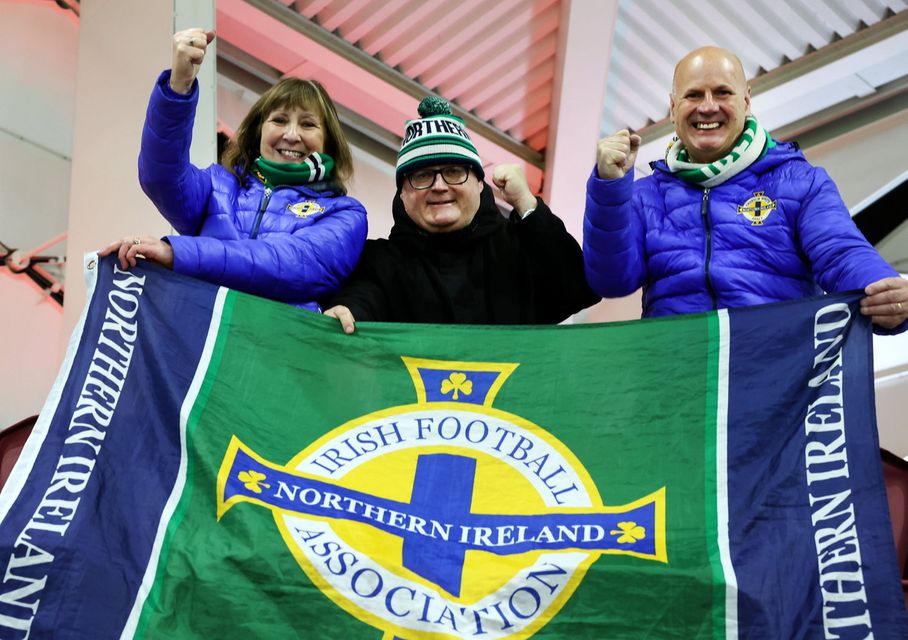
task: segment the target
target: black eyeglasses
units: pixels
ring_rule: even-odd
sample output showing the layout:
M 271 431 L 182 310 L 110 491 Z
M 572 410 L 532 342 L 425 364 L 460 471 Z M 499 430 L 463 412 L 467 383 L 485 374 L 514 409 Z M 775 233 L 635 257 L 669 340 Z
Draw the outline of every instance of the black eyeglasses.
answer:
M 407 174 L 407 179 L 411 187 L 416 190 L 424 190 L 430 188 L 435 182 L 436 176 L 440 174 L 445 183 L 452 186 L 459 185 L 465 183 L 469 175 L 470 171 L 469 167 L 461 165 L 449 165 L 439 169 L 422 169 Z

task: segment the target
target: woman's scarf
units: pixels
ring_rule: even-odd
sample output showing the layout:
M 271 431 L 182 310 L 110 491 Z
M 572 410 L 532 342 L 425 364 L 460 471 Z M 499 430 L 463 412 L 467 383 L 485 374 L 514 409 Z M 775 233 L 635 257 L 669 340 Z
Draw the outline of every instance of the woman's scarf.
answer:
M 335 166 L 333 158 L 325 153 L 313 152 L 301 162 L 273 162 L 260 157 L 255 160 L 255 174 L 269 187 L 292 186 L 328 180 L 332 175 Z

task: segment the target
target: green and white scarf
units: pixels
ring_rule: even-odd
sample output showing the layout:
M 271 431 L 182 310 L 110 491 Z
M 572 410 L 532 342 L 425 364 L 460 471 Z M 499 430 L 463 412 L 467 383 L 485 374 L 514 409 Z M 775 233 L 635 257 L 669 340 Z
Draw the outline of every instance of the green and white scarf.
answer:
M 269 187 L 273 187 L 289 185 L 298 185 L 327 180 L 331 178 L 335 164 L 332 157 L 323 153 L 315 152 L 306 157 L 303 162 L 273 162 L 260 157 L 255 160 L 255 174 Z
M 776 145 L 766 130 L 759 126 L 755 117 L 746 116 L 744 130 L 729 154 L 711 163 L 696 163 L 689 160 L 688 153 L 680 139 L 675 137 L 670 144 L 666 154 L 666 162 L 670 170 L 677 176 L 686 182 L 709 188 L 719 185 L 746 169 L 754 162 L 763 156 L 766 151 Z

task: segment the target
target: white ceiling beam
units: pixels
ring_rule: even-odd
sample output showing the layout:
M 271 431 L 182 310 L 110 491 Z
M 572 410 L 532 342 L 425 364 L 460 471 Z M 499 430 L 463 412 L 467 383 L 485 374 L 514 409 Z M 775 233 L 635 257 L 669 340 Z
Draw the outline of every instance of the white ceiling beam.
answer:
M 814 93 L 848 76 L 859 73 L 879 60 L 898 55 L 908 56 L 908 30 L 882 40 L 848 56 L 830 62 L 798 77 L 797 82 L 790 82 L 761 93 L 754 97 L 754 104 L 763 109 L 774 109 L 782 105 L 796 101 L 798 97 Z
M 843 131 L 851 132 L 872 122 L 887 118 L 893 114 L 905 112 L 905 105 L 908 100 L 908 75 L 880 86 L 876 87 L 875 91 L 862 97 L 854 97 L 838 103 L 828 108 L 811 114 L 807 117 L 792 122 L 773 131 L 774 137 L 784 140 L 796 139 L 807 146 L 818 144 L 817 140 L 822 140 L 841 135 Z M 823 134 L 823 129 L 829 132 Z
M 866 97 L 872 94 L 876 91 L 876 87 L 865 79 L 859 73 L 846 77 L 843 81 L 848 87 L 854 97 Z
M 618 0 L 603 0 L 599 2 L 586 2 L 582 0 L 563 0 L 559 41 L 556 56 L 553 97 L 548 136 L 544 195 L 554 211 L 564 221 L 567 228 L 579 240 L 582 234 L 582 224 L 585 199 L 585 182 L 595 160 L 595 151 L 612 47 L 614 26 L 618 10 Z

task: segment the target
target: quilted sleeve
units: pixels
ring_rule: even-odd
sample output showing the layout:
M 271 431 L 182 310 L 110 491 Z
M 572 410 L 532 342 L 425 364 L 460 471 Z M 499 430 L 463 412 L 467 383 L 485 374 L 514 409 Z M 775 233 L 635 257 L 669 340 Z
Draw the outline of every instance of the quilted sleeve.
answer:
M 179 233 L 191 235 L 199 233 L 207 211 L 207 204 L 212 188 L 207 170 L 201 170 L 189 163 L 189 153 L 193 124 L 198 97 L 198 84 L 195 80 L 189 94 L 178 94 L 169 87 L 170 70 L 166 70 L 160 75 L 152 91 L 143 128 L 138 165 L 139 181 L 142 188 L 160 212 Z
M 633 171 L 629 171 L 623 178 L 614 180 L 600 179 L 595 166 L 588 181 L 583 232 L 583 252 L 586 276 L 591 288 L 602 297 L 622 297 L 632 293 L 642 286 L 646 279 L 646 268 L 644 252 L 644 227 L 634 197 Z
M 798 229 L 801 247 L 811 264 L 816 282 L 827 292 L 837 292 L 860 289 L 877 280 L 899 275 L 867 241 L 855 225 L 831 178 L 823 168 L 808 166 L 804 180 L 808 187 L 798 219 Z
M 293 233 L 271 235 L 254 239 L 223 240 L 218 238 L 191 236 L 171 236 L 167 238 L 174 250 L 174 270 L 247 293 L 289 302 L 320 300 L 336 292 L 355 267 L 367 235 L 366 211 L 360 203 L 352 198 L 345 198 L 348 205 Z

